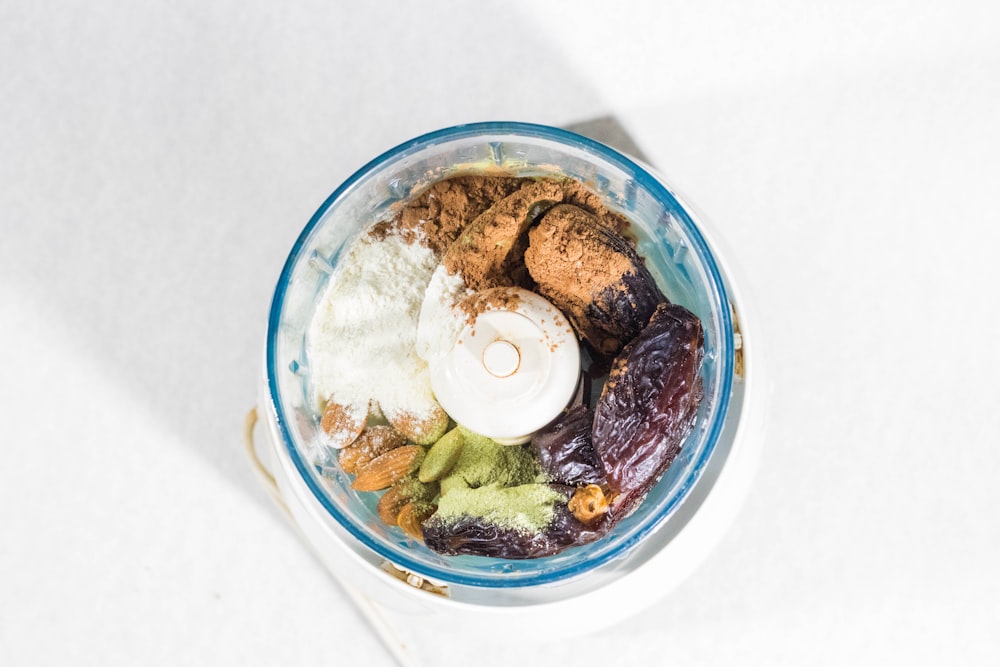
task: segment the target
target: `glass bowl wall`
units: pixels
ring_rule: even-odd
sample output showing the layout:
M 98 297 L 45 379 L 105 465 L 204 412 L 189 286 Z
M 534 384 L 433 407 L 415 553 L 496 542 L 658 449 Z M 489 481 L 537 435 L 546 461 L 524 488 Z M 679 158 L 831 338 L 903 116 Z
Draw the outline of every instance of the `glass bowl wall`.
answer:
M 307 486 L 330 516 L 363 544 L 396 565 L 439 582 L 493 588 L 538 586 L 580 575 L 627 554 L 645 536 L 669 519 L 690 491 L 713 452 L 727 414 L 734 367 L 733 332 L 730 307 L 716 261 L 691 216 L 662 181 L 632 159 L 587 138 L 555 128 L 519 123 L 483 123 L 454 127 L 424 135 L 388 151 L 357 171 L 322 204 L 293 246 L 277 285 L 268 322 L 266 357 L 267 382 L 284 447 Z M 602 197 L 606 205 L 632 220 L 640 254 L 669 300 L 684 306 L 701 318 L 705 333 L 705 359 L 702 370 L 705 396 L 694 428 L 676 460 L 638 509 L 599 541 L 545 558 L 519 561 L 467 556 L 441 556 L 377 519 L 375 494 L 352 491 L 349 477 L 319 449 L 319 414 L 311 390 L 305 338 L 314 309 L 351 242 L 368 226 L 391 215 L 393 207 L 438 180 L 452 175 L 500 171 L 515 176 L 567 175 L 576 178 Z

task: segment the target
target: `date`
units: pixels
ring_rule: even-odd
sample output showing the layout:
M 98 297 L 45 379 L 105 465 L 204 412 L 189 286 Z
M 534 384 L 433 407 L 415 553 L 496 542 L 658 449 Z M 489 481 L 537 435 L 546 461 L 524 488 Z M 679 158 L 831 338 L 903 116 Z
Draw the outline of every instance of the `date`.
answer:
M 573 487 L 558 485 L 549 486 L 564 496 L 564 501 L 554 504 L 552 521 L 540 531 L 522 531 L 493 523 L 480 517 L 466 516 L 450 521 L 439 521 L 433 516 L 421 525 L 426 546 L 437 552 L 446 555 L 471 555 L 510 559 L 523 559 L 543 557 L 558 553 L 569 547 L 587 544 L 605 535 L 612 523 L 606 514 L 589 526 L 576 518 L 568 508 L 567 503 L 574 493 Z
M 587 342 L 598 356 L 606 360 L 613 357 L 643 329 L 658 304 L 667 300 L 633 246 L 620 232 L 605 225 L 594 215 L 576 206 L 561 203 L 543 215 L 537 226 L 529 232 L 529 245 L 524 258 L 527 269 L 538 286 L 538 290 L 568 317 L 581 338 Z
M 534 436 L 531 441 L 531 446 L 538 457 L 541 466 L 551 482 L 568 485 L 605 484 L 604 474 L 592 444 L 592 436 L 594 413 L 585 405 L 577 405 Z
M 700 319 L 679 305 L 664 303 L 658 306 L 644 329 L 616 358 L 595 411 L 593 444 L 613 496 L 610 513 L 618 519 L 630 513 L 667 469 L 678 453 L 693 427 L 703 393 L 700 371 L 704 352 L 703 332 Z

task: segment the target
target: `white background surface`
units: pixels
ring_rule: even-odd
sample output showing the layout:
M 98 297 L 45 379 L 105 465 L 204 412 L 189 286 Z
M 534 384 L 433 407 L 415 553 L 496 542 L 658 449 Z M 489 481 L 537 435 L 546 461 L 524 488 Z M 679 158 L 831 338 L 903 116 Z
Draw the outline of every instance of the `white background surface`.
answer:
M 737 523 L 701 568 L 669 597 L 641 617 L 571 646 L 498 636 L 496 645 L 477 646 L 443 628 L 419 648 L 430 664 L 769 665 L 997 664 L 1000 659 L 1000 518 L 1000 353 L 996 344 L 1000 83 L 1000 21 L 992 3 L 954 2 L 447 3 L 47 2 L 0 2 L 0 397 L 5 451 L 0 472 L 0 663 L 6 665 L 389 664 L 364 622 L 258 489 L 240 449 L 241 420 L 254 399 L 269 295 L 291 244 L 319 203 L 353 170 L 382 151 L 421 132 L 473 120 L 514 119 L 561 125 L 605 115 L 617 116 L 653 162 L 702 209 L 733 249 L 766 320 L 774 393 L 768 442 L 755 485 Z

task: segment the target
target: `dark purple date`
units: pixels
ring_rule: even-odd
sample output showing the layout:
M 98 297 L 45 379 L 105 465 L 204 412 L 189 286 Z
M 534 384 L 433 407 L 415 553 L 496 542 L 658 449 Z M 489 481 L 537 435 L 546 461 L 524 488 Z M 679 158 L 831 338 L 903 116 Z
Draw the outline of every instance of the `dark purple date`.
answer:
M 593 444 L 613 496 L 611 513 L 616 520 L 628 514 L 660 478 L 676 456 L 693 426 L 703 393 L 700 372 L 703 355 L 703 333 L 700 319 L 679 305 L 664 303 L 658 306 L 644 329 L 616 358 L 596 409 L 593 432 Z
M 592 434 L 594 415 L 590 409 L 583 405 L 577 405 L 532 438 L 531 447 L 536 453 L 542 468 L 552 482 L 568 485 L 604 484 L 605 480 L 603 471 L 592 444 Z
M 436 552 L 446 555 L 472 555 L 511 559 L 524 559 L 542 557 L 556 554 L 569 547 L 582 545 L 594 541 L 606 533 L 611 524 L 607 515 L 592 525 L 585 525 L 574 517 L 564 502 L 556 502 L 553 521 L 539 533 L 519 531 L 489 523 L 480 517 L 466 516 L 453 521 L 441 521 L 433 516 L 422 524 L 425 544 Z M 575 491 L 571 486 L 551 485 L 562 493 L 567 501 Z

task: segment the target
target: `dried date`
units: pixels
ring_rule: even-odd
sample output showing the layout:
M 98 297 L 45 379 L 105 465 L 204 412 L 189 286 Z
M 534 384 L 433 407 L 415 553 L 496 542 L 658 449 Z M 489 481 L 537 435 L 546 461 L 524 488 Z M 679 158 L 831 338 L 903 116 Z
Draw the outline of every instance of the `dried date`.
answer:
M 523 559 L 543 557 L 558 553 L 569 547 L 590 543 L 604 535 L 611 526 L 610 518 L 605 515 L 591 525 L 587 525 L 578 520 L 566 506 L 574 491 L 572 487 L 557 485 L 549 485 L 564 496 L 564 502 L 555 503 L 552 521 L 540 532 L 522 531 L 493 524 L 480 517 L 464 516 L 452 521 L 441 521 L 432 516 L 422 524 L 423 535 L 426 546 L 443 555 L 471 555 L 510 559 Z
M 528 182 L 516 192 L 496 202 L 468 225 L 443 256 L 442 263 L 451 274 L 460 274 L 468 287 L 477 291 L 495 287 L 531 281 L 523 265 L 524 242 L 519 239 L 539 214 L 562 199 L 562 190 L 558 183 L 546 180 Z
M 538 458 L 543 470 L 552 482 L 569 485 L 604 484 L 604 474 L 592 444 L 593 412 L 584 405 L 578 405 L 567 412 L 532 438 L 531 446 Z
M 610 511 L 616 519 L 628 514 L 663 474 L 676 456 L 693 426 L 703 394 L 700 372 L 703 355 L 703 332 L 700 320 L 684 307 L 665 303 L 658 306 L 646 327 L 616 358 L 595 412 L 593 444 L 614 497 Z
M 622 234 L 604 224 L 594 215 L 576 206 L 561 203 L 543 215 L 537 226 L 529 232 L 529 246 L 524 256 L 525 264 L 539 291 L 568 317 L 581 338 L 587 342 L 601 358 L 610 359 L 641 331 L 658 305 L 666 300 L 634 247 Z M 586 272 L 580 267 L 591 267 Z

